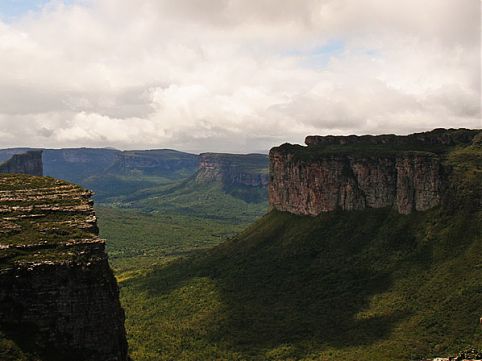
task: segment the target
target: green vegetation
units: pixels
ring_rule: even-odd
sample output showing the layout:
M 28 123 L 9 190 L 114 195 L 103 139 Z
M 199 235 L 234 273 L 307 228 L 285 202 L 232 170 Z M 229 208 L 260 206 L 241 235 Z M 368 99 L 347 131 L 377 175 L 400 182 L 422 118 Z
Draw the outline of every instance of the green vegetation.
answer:
M 1 248 L 0 257 L 0 268 L 10 267 L 13 262 L 53 260 L 57 261 L 61 258 L 71 258 L 75 256 L 67 251 L 66 243 L 84 239 L 93 239 L 93 225 L 88 223 L 91 210 L 89 204 L 86 191 L 79 187 L 56 179 L 45 177 L 34 177 L 27 175 L 0 174 L 0 244 Z
M 387 209 L 330 213 L 314 218 L 271 212 L 239 235 L 211 249 L 204 249 L 244 226 L 230 224 L 227 217 L 219 223 L 201 218 L 191 222 L 192 212 L 169 219 L 167 214 L 138 215 L 131 209 L 130 218 L 124 218 L 124 210 L 99 209 L 103 236 L 111 240 L 109 246 L 121 289 L 121 300 L 127 315 L 126 323 L 131 353 L 135 361 L 168 360 L 375 360 L 418 360 L 424 357 L 455 353 L 469 345 L 482 348 L 482 335 L 478 323 L 482 306 L 482 263 L 482 212 L 480 208 L 481 191 L 482 153 L 480 146 L 454 150 L 448 157 L 447 164 L 453 167 L 452 186 L 447 192 L 452 200 L 446 207 L 404 216 Z M 136 254 L 137 244 L 131 243 L 127 234 L 130 228 L 135 229 L 143 254 Z M 210 238 L 210 227 L 215 230 L 216 237 Z M 141 225 L 136 228 L 137 216 Z
M 480 260 L 482 249 L 480 215 L 459 213 L 456 217 L 446 215 L 440 209 L 404 217 L 386 210 L 360 212 L 335 213 L 316 218 L 300 217 L 272 212 L 239 236 L 209 252 L 157 266 L 152 270 L 121 281 L 122 301 L 127 313 L 127 325 L 131 350 L 135 360 L 196 360 L 200 359 L 253 360 L 318 360 L 329 359 L 358 360 L 406 360 L 448 351 L 456 351 L 468 344 L 482 346 L 478 320 L 480 316 L 482 267 Z
M 479 130 L 458 129 L 436 129 L 430 132 L 415 134 L 407 136 L 383 135 L 385 139 L 383 143 L 375 144 L 377 136 L 343 137 L 348 144 L 326 144 L 312 145 L 307 147 L 298 145 L 293 145 L 287 143 L 273 149 L 279 152 L 286 154 L 292 154 L 295 160 L 308 161 L 318 160 L 322 157 L 333 156 L 370 157 L 384 156 L 389 157 L 401 155 L 421 155 L 436 154 L 443 155 L 452 151 L 457 147 L 466 147 L 472 143 L 472 141 L 477 142 Z M 446 144 L 436 140 L 437 138 L 444 139 Z
M 120 285 L 131 355 L 135 361 L 259 360 L 298 361 L 344 360 L 349 361 L 404 361 L 455 353 L 469 345 L 482 349 L 482 333 L 478 323 L 482 308 L 482 209 L 482 148 L 478 146 L 450 148 L 443 161 L 453 170 L 443 207 L 404 216 L 388 209 L 328 213 L 317 217 L 304 217 L 273 211 L 248 226 L 267 210 L 266 201 L 247 201 L 234 192 L 250 192 L 240 188 L 231 190 L 221 183 L 199 184 L 191 178 L 174 184 L 160 183 L 115 199 L 117 203 L 100 205 L 97 210 L 102 237 L 107 239 L 110 261 Z M 5 339 L 0 336 L 0 359 L 14 360 L 19 351 Z M 363 150 L 370 154 L 388 151 L 384 146 L 369 147 L 356 145 L 350 151 Z M 337 150 L 319 147 L 321 152 Z M 435 148 L 418 150 L 438 152 Z M 401 145 L 395 152 L 407 150 Z
M 248 202 L 232 194 L 235 191 L 248 193 L 249 191 L 239 186 L 228 190 L 219 182 L 213 182 L 205 184 L 198 184 L 191 178 L 183 182 L 146 189 L 140 191 L 119 199 L 118 203 L 120 207 L 136 209 L 143 212 L 153 212 L 187 216 L 228 222 L 234 224 L 244 224 L 249 223 L 266 212 L 267 208 L 267 191 L 263 188 L 257 189 L 253 187 L 252 193 L 257 202 Z
M 129 272 L 155 265 L 162 264 L 177 257 L 189 255 L 197 251 L 211 248 L 226 239 L 233 236 L 244 228 L 244 225 L 177 214 L 147 213 L 129 209 L 119 209 L 104 207 L 97 207 L 96 212 L 99 220 L 98 224 L 101 231 L 101 237 L 108 239 L 108 250 L 110 262 L 119 278 L 124 278 L 124 272 Z

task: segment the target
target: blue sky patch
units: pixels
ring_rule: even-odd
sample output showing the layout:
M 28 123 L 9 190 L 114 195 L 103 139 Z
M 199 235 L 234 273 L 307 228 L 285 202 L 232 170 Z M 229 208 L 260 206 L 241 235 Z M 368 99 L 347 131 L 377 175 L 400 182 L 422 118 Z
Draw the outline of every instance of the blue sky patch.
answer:
M 50 0 L 0 0 L 0 20 L 10 21 L 14 20 L 30 12 L 35 12 L 41 10 L 43 6 L 50 2 Z M 66 4 L 70 4 L 75 2 L 75 0 L 64 0 L 63 2 Z

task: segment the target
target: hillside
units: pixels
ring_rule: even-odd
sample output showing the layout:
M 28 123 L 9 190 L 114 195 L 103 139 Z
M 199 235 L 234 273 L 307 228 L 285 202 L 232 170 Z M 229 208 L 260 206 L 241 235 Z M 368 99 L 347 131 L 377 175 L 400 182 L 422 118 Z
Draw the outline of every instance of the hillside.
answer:
M 476 137 L 472 143 L 451 145 L 439 154 L 446 184 L 441 203 L 427 210 L 402 214 L 392 207 L 366 208 L 360 210 L 324 212 L 317 216 L 304 216 L 273 210 L 238 236 L 209 251 L 161 264 L 151 271 L 147 271 L 122 281 L 122 300 L 127 306 L 127 325 L 132 352 L 136 360 L 188 360 L 211 359 L 242 360 L 419 360 L 426 357 L 452 354 L 471 345 L 482 348 L 482 337 L 479 321 L 482 304 L 482 209 L 482 150 Z
M 207 153 L 200 156 L 199 168 L 196 173 L 184 180 L 174 183 L 144 189 L 124 197 L 118 198 L 118 203 L 124 207 L 151 212 L 157 212 L 183 215 L 230 222 L 236 224 L 253 222 L 256 218 L 264 214 L 267 208 L 268 156 L 260 154 L 250 154 L 246 155 Z

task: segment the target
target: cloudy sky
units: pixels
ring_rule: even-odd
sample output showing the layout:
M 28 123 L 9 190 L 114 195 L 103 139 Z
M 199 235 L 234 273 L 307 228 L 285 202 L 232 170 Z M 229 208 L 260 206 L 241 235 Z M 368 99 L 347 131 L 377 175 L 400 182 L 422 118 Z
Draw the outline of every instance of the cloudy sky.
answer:
M 264 151 L 283 142 L 302 142 L 306 134 L 354 134 L 407 133 L 441 127 L 482 127 L 480 110 L 481 0 L 175 0 L 65 0 L 0 0 L 0 147 L 27 146 L 47 147 L 108 146 L 125 149 L 172 148 L 189 151 L 224 151 L 235 152 Z

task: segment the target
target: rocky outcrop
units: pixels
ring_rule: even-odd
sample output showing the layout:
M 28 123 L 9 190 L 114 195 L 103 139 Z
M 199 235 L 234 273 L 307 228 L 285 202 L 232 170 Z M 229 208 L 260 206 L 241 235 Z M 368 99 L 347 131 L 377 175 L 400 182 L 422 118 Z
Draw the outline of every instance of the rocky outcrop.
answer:
M 440 161 L 435 157 L 425 155 L 411 154 L 400 156 L 361 157 L 351 156 L 332 156 L 308 162 L 293 160 L 293 155 L 272 151 L 271 156 L 271 182 L 269 188 L 269 197 L 270 205 L 278 210 L 305 215 L 318 215 L 323 212 L 339 210 L 359 210 L 367 208 L 378 208 L 395 207 L 401 214 L 408 214 L 415 210 L 420 211 L 430 209 L 440 203 L 442 187 Z
M 109 265 L 105 249 L 105 242 L 97 237 L 98 231 L 89 192 L 70 184 L 49 178 L 4 174 L 0 178 L 0 332 L 17 344 L 19 348 L 41 359 L 50 360 L 95 361 L 128 361 L 123 309 L 120 304 L 118 286 Z
M 261 154 L 248 154 L 244 155 L 213 153 L 204 153 L 200 155 L 199 169 L 195 177 L 196 182 L 201 183 L 207 183 L 219 181 L 226 185 L 257 187 L 267 187 L 269 182 L 268 167 L 268 156 Z
M 10 159 L 0 165 L 0 173 L 7 173 L 28 174 L 38 176 L 42 176 L 43 174 L 42 151 L 38 150 L 31 151 L 27 151 L 26 153 L 13 155 Z
M 390 136 L 367 136 L 329 137 L 313 136 L 307 137 L 308 148 L 286 144 L 270 151 L 270 171 L 269 200 L 271 208 L 296 214 L 316 216 L 323 212 L 339 210 L 361 210 L 367 208 L 393 208 L 402 214 L 408 214 L 414 211 L 424 211 L 440 205 L 446 184 L 446 174 L 448 170 L 443 167 L 443 148 L 449 149 L 454 145 L 471 144 L 478 131 L 466 130 L 449 130 L 444 133 L 439 130 L 402 137 Z

